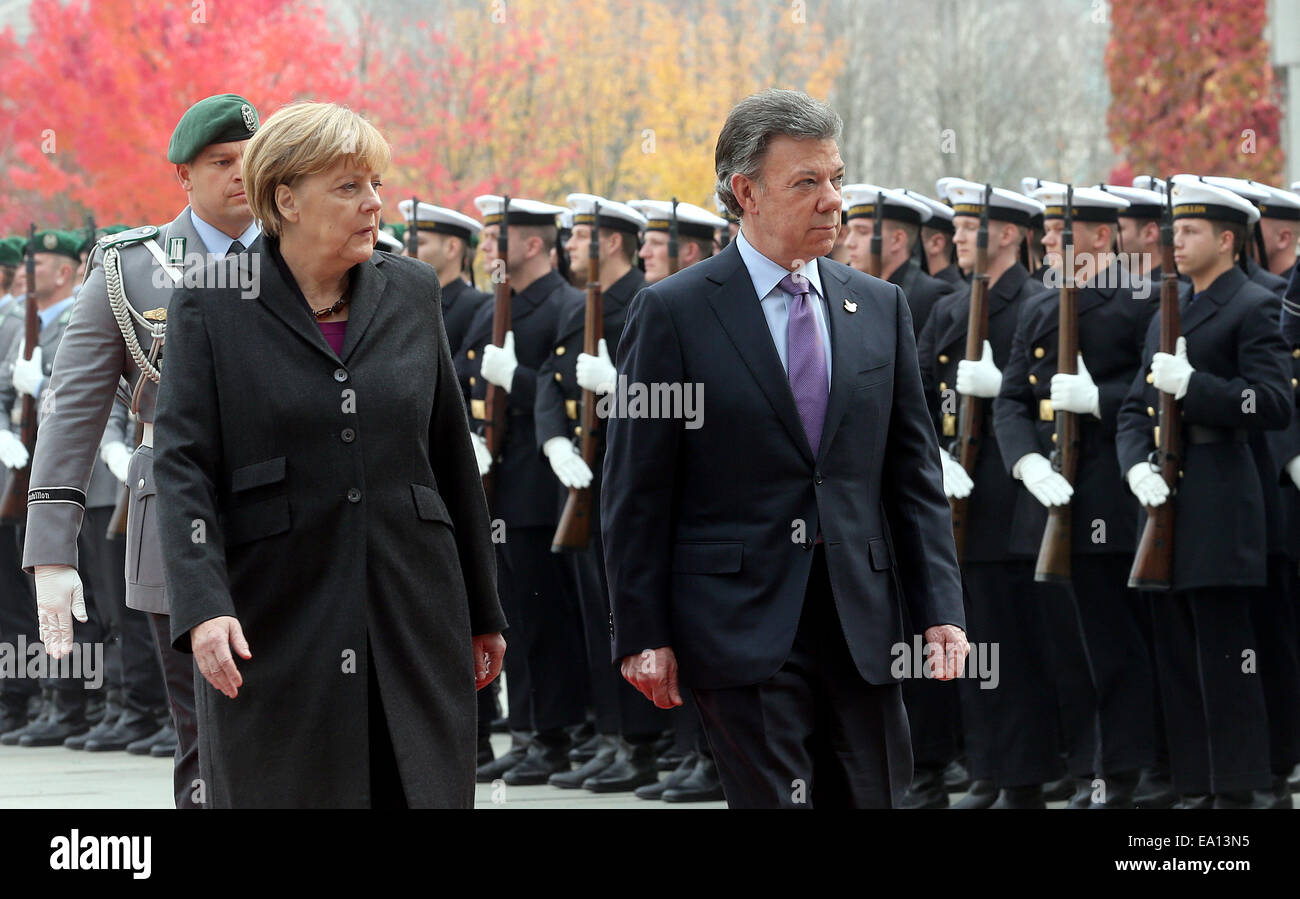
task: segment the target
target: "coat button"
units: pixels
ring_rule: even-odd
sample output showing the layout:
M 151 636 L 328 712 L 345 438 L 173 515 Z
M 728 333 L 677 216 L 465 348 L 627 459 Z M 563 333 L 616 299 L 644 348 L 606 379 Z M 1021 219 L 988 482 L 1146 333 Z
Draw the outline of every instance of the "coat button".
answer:
M 349 488 L 346 495 L 349 502 L 354 503 L 360 502 L 361 498 L 361 491 L 357 488 Z
M 815 476 L 814 480 L 816 485 L 822 485 L 823 481 L 823 476 L 819 471 L 815 472 Z
M 558 371 L 554 373 L 554 381 L 558 382 L 562 381 L 562 373 Z
M 1036 375 L 1031 372 L 1028 376 L 1028 380 L 1031 385 L 1037 385 L 1037 380 Z
M 947 390 L 947 386 L 946 382 L 940 382 L 939 386 L 939 390 L 942 392 Z
M 138 489 L 143 489 L 145 486 L 145 479 L 139 479 L 137 485 Z
M 562 345 L 555 348 L 555 355 L 561 356 L 565 354 L 566 350 L 565 346 Z
M 470 376 L 468 383 L 471 387 L 475 386 L 477 382 L 475 376 Z
M 340 435 L 343 442 L 350 443 L 354 441 L 355 437 L 355 431 L 350 428 L 344 428 Z
M 334 379 L 339 382 L 345 382 L 348 378 L 348 374 L 346 370 L 339 368 L 333 374 Z
M 581 437 L 582 431 L 582 426 L 575 426 L 574 430 L 574 434 Z
M 1154 417 L 1156 413 L 1153 407 L 1147 406 L 1147 412 L 1148 416 Z
M 1040 359 L 1045 356 L 1045 349 L 1042 347 L 1036 347 L 1034 350 L 1034 357 Z
M 949 357 L 945 354 L 940 354 L 938 357 L 938 363 L 945 364 L 949 361 Z
M 1292 352 L 1293 358 L 1300 359 L 1300 347 L 1295 347 Z
M 467 351 L 467 358 L 470 360 L 474 360 L 476 356 L 475 350 L 471 350 Z
M 1154 384 L 1154 376 L 1151 372 L 1146 375 L 1146 383 L 1150 384 Z

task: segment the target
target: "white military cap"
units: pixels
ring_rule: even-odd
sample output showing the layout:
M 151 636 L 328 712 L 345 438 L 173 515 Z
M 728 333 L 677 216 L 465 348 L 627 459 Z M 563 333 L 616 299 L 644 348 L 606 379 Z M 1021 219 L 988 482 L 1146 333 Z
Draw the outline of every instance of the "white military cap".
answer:
M 509 219 L 508 223 L 512 225 L 556 225 L 556 216 L 564 212 L 564 207 L 533 200 L 511 197 L 508 213 Z M 503 197 L 496 195 L 479 195 L 474 201 L 482 216 L 484 225 L 500 224 L 502 220 Z
M 1166 191 L 1167 186 L 1164 180 L 1151 175 L 1140 175 L 1132 179 L 1132 187 L 1152 191 L 1164 195 Z
M 453 235 L 468 241 L 483 228 L 482 224 L 471 217 L 457 211 L 423 202 L 419 202 L 416 211 L 418 218 L 414 221 L 418 230 Z M 412 200 L 403 200 L 398 205 L 399 212 L 407 222 L 408 226 L 412 224 Z
M 951 199 L 948 192 L 948 185 L 954 182 L 962 180 L 953 176 L 945 176 L 936 180 L 936 194 L 939 200 L 950 206 L 951 206 Z
M 932 214 L 928 205 L 901 192 L 864 183 L 845 186 L 842 191 L 847 219 L 875 217 L 877 203 L 881 205 L 881 218 L 917 225 L 927 221 Z
M 559 214 L 558 226 L 561 231 L 567 231 L 571 232 L 574 224 L 574 214 L 572 209 L 566 209 Z
M 1161 219 L 1165 205 L 1165 198 L 1163 193 L 1155 190 L 1102 183 L 1095 186 L 1097 189 L 1115 195 L 1129 202 L 1128 208 L 1118 213 L 1122 217 L 1153 219 Z
M 1063 189 L 1065 185 L 1060 182 L 1050 181 L 1031 176 L 1021 177 L 1021 193 L 1027 196 L 1033 196 L 1035 191 L 1043 187 L 1058 187 Z
M 994 187 L 992 191 L 988 212 L 990 219 L 1028 227 L 1034 218 L 1043 214 L 1046 209 L 1041 202 L 1010 190 Z M 946 187 L 953 208 L 954 216 L 968 216 L 979 217 L 984 210 L 985 185 L 956 178 L 950 179 Z
M 646 226 L 646 217 L 629 205 L 595 195 L 583 193 L 572 193 L 566 196 L 566 202 L 573 213 L 573 225 L 594 225 L 597 204 L 599 204 L 600 228 L 638 234 Z
M 1116 223 L 1119 214 L 1129 206 L 1128 201 L 1116 195 L 1093 188 L 1081 187 L 1073 189 L 1071 198 L 1073 220 L 1107 223 Z M 1032 197 L 1044 205 L 1043 219 L 1064 219 L 1068 191 L 1067 186 L 1051 182 L 1045 182 L 1033 192 Z
M 1240 224 L 1253 224 L 1259 220 L 1259 211 L 1253 203 L 1234 191 L 1214 184 L 1192 174 L 1181 174 L 1173 176 L 1171 190 L 1174 219 L 1185 218 L 1201 218 Z
M 898 192 L 916 201 L 924 204 L 929 208 L 931 215 L 923 222 L 926 227 L 952 234 L 954 229 L 952 225 L 953 213 L 951 206 L 909 189 L 902 189 Z
M 376 249 L 398 254 L 402 252 L 404 247 L 403 243 L 387 231 L 381 229 L 377 232 L 376 241 Z
M 1300 220 L 1300 194 L 1269 185 L 1260 185 L 1269 192 L 1269 198 L 1258 205 L 1262 216 L 1275 219 Z M 1299 181 L 1295 187 L 1300 187 Z
M 701 239 L 711 239 L 717 229 L 726 227 L 727 221 L 694 204 L 678 201 L 676 208 L 677 225 L 679 235 Z M 674 205 L 670 202 L 644 199 L 631 202 L 629 205 L 645 216 L 647 221 L 646 230 L 668 232 L 670 228 Z
M 1250 180 L 1220 176 L 1200 176 L 1203 182 L 1229 190 L 1257 206 L 1268 199 L 1269 195 L 1268 191 L 1264 186 Z

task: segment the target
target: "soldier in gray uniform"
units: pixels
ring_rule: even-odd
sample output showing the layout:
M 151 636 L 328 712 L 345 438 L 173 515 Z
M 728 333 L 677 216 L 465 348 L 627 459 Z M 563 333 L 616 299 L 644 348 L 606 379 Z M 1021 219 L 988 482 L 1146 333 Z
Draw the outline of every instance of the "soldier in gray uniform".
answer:
M 36 574 L 42 633 L 54 653 L 71 641 L 74 593 L 80 585 L 76 539 L 85 512 L 87 476 L 122 376 L 132 385 L 132 407 L 143 427 L 143 439 L 128 465 L 127 482 L 131 490 L 126 551 L 127 606 L 149 613 L 165 676 L 169 703 L 178 735 L 174 780 L 177 807 L 197 807 L 205 794 L 199 782 L 192 659 L 172 649 L 156 517 L 152 448 L 152 428 L 168 302 L 174 289 L 204 269 L 209 257 L 241 252 L 259 234 L 246 201 L 240 171 L 245 144 L 260 124 L 255 108 L 241 96 L 224 93 L 199 101 L 184 114 L 171 137 L 167 155 L 190 203 L 170 225 L 134 229 L 100 240 L 49 384 L 57 410 L 46 418 L 32 468 L 24 567 Z

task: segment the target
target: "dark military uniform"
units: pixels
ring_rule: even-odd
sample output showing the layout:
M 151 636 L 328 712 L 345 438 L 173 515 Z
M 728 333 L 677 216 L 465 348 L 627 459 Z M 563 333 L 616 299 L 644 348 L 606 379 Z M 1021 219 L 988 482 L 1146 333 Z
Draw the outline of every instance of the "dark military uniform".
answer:
M 1100 742 L 1094 775 L 1111 775 L 1135 771 L 1154 762 L 1155 683 L 1141 620 L 1141 598 L 1126 586 L 1136 541 L 1137 502 L 1125 484 L 1115 456 L 1115 421 L 1121 404 L 1142 361 L 1142 345 L 1156 302 L 1136 300 L 1115 265 L 1099 281 L 1112 287 L 1081 286 L 1077 296 L 1079 350 L 1099 392 L 1100 417 L 1080 412 L 1078 462 L 1070 508 L 1072 557 L 1071 591 L 1099 704 L 1094 719 Z M 1004 465 L 1009 472 L 1024 455 L 1037 453 L 1050 458 L 1055 446 L 1055 414 L 1050 401 L 1052 376 L 1058 372 L 1059 291 L 1042 294 L 1021 314 L 999 396 L 994 404 L 995 427 Z M 1047 509 L 1025 489 L 1019 493 L 1012 523 L 1012 547 L 1031 555 L 1038 552 L 1047 520 Z M 1073 723 L 1067 723 L 1066 732 L 1079 733 Z
M 459 350 L 472 322 L 482 306 L 492 300 L 490 295 L 476 289 L 462 278 L 458 277 L 442 288 L 443 315 L 450 347 L 454 350 Z
M 918 337 L 936 302 L 940 297 L 952 292 L 957 288 L 955 283 L 931 277 L 924 272 L 915 258 L 910 258 L 891 273 L 888 280 L 900 286 L 908 302 L 913 321 L 914 335 Z

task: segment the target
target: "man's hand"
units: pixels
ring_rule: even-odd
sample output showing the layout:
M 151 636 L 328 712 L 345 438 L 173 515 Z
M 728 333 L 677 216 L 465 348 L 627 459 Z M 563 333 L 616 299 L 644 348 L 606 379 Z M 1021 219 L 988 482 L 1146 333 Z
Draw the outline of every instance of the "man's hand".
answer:
M 1099 390 L 1085 364 L 1080 353 L 1077 358 L 1077 374 L 1058 373 L 1052 376 L 1050 384 L 1050 400 L 1054 409 L 1081 414 L 1090 414 L 1100 419 Z
M 510 391 L 515 371 L 518 365 L 514 347 L 515 343 L 513 331 L 507 331 L 502 348 L 490 343 L 484 347 L 482 355 L 481 374 L 489 382 Z
M 623 658 L 621 665 L 622 676 L 640 692 L 654 703 L 657 707 L 666 709 L 682 705 L 677 679 L 677 664 L 673 650 L 668 645 L 657 649 L 647 649 L 638 655 L 630 655 Z
M 554 473 L 564 487 L 583 489 L 590 485 L 593 475 L 589 467 L 567 437 L 557 436 L 547 440 L 543 447 L 543 451 L 550 463 Z
M 475 432 L 470 433 L 471 438 L 479 471 L 480 476 L 486 475 L 490 469 L 493 460 L 491 454 L 488 450 L 486 443 L 485 438 Z
M 6 430 L 0 430 L 0 464 L 11 469 L 22 469 L 28 464 L 29 454 L 25 446 L 19 438 L 10 431 Z
M 12 382 L 15 389 L 19 394 L 29 395 L 37 398 L 46 380 L 44 373 L 42 357 L 42 350 L 40 346 L 34 348 L 30 359 L 23 359 L 25 342 L 21 341 L 12 375 Z
M 953 458 L 948 451 L 940 449 L 944 490 L 947 497 L 961 499 L 968 497 L 973 489 L 973 480 L 957 460 Z
M 950 680 L 960 677 L 970 648 L 963 630 L 953 625 L 937 625 L 926 629 L 924 638 L 927 649 L 926 670 L 934 670 L 934 680 Z
M 1182 399 L 1187 390 L 1191 375 L 1194 371 L 1188 359 L 1185 337 L 1180 336 L 1177 341 L 1175 354 L 1155 353 L 1150 367 L 1154 386 L 1166 393 L 1172 394 L 1177 399 Z
M 500 632 L 476 635 L 472 639 L 473 653 L 475 665 L 476 690 L 481 690 L 497 677 L 501 669 L 507 644 Z
M 221 616 L 203 622 L 191 629 L 190 633 L 192 649 L 198 670 L 211 685 L 229 698 L 235 698 L 243 681 L 231 654 L 231 647 L 244 659 L 251 659 L 251 653 L 238 620 L 230 616 Z
M 598 345 L 598 356 L 592 356 L 582 352 L 577 356 L 576 367 L 576 379 L 580 387 L 598 394 L 607 394 L 613 391 L 615 385 L 616 371 L 609 355 L 606 340 L 601 338 Z
M 84 598 L 83 586 L 76 568 L 66 565 L 38 565 L 34 567 L 39 635 L 49 657 L 58 659 L 71 652 L 73 644 L 73 619 L 83 623 L 88 620 Z
M 999 395 L 1002 379 L 1002 373 L 995 365 L 990 341 L 984 340 L 982 355 L 979 361 L 961 360 L 958 364 L 955 388 L 959 394 L 990 399 Z
M 100 453 L 100 457 L 116 479 L 123 483 L 126 483 L 128 466 L 133 454 L 122 441 L 114 441 L 102 446 Z

